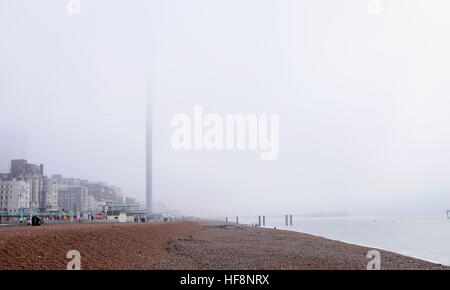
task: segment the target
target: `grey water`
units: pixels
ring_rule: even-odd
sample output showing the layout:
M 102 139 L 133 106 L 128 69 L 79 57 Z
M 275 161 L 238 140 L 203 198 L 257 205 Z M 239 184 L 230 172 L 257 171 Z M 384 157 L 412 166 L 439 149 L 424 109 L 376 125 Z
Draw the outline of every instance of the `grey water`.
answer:
M 440 216 L 413 216 L 391 217 L 386 216 L 382 217 L 323 217 L 307 218 L 294 216 L 293 226 L 286 226 L 284 217 L 266 217 L 266 227 L 288 230 L 310 234 L 344 242 L 395 252 L 407 256 L 445 265 L 450 266 L 450 222 L 445 215 Z M 241 218 L 239 223 L 250 224 L 257 224 L 258 218 Z

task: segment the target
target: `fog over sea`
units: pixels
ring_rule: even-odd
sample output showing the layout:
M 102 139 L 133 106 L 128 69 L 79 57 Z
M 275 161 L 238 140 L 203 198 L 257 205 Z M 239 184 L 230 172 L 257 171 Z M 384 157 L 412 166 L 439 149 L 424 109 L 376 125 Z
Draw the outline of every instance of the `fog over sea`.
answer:
M 424 260 L 445 265 L 450 266 L 450 220 L 444 215 L 438 216 L 411 216 L 391 217 L 387 216 L 379 217 L 322 217 L 306 218 L 294 216 L 293 226 L 285 226 L 285 221 L 284 217 L 266 217 L 266 227 L 290 230 L 325 237 L 331 239 L 364 246 L 381 249 Z M 258 222 L 258 217 L 248 218 L 240 218 L 240 223 L 250 224 Z

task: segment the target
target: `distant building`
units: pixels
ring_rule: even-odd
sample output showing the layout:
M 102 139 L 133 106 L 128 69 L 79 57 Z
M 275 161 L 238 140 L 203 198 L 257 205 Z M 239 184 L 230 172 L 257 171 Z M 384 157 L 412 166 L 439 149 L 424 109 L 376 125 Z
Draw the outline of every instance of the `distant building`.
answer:
M 75 178 L 64 178 L 61 174 L 56 174 L 51 176 L 51 181 L 56 184 L 57 190 L 57 205 L 59 210 L 63 210 L 67 212 L 71 211 L 75 212 L 79 211 L 81 212 L 90 211 L 89 208 L 92 204 L 88 198 L 88 180 L 81 179 Z
M 119 204 L 123 203 L 123 196 L 122 189 L 116 186 L 111 185 L 107 185 L 106 183 L 99 182 L 97 183 L 89 183 L 88 185 L 88 189 L 89 195 L 93 196 L 96 201 L 101 202 L 106 202 L 106 204 Z
M 64 178 L 61 174 L 56 174 L 51 176 L 51 180 L 58 185 L 58 206 L 61 211 L 63 209 L 67 211 L 74 210 L 74 206 L 77 205 L 77 211 L 98 212 L 106 212 L 109 206 L 110 205 L 123 203 L 123 196 L 122 189 L 119 187 L 100 182 L 90 184 L 88 180 L 72 178 Z M 81 188 L 74 192 L 75 187 Z
M 62 210 L 68 212 L 98 212 L 106 213 L 111 205 L 123 204 L 124 200 L 124 196 L 121 188 L 113 185 L 109 185 L 105 183 L 91 183 L 87 180 L 75 178 L 64 178 L 61 174 L 56 174 L 49 178 L 44 175 L 44 165 L 36 165 L 28 163 L 27 160 L 21 159 L 11 160 L 10 173 L 0 174 L 0 182 L 4 189 L 0 191 L 0 211 L 16 212 L 22 208 L 28 211 L 34 211 L 49 212 Z M 130 198 L 126 200 L 132 204 L 136 204 L 136 200 Z
M 88 186 L 89 181 L 87 180 L 76 178 L 64 178 L 62 175 L 58 174 L 53 174 L 51 178 L 52 181 L 59 185 L 76 186 Z
M 43 183 L 43 191 L 44 193 L 41 202 L 42 203 L 41 208 L 45 208 L 47 212 L 48 211 L 58 211 L 58 185 L 46 176 L 44 176 Z
M 9 173 L 0 173 L 0 180 L 10 180 L 11 178 Z
M 87 211 L 90 212 L 98 212 L 98 204 L 95 200 L 94 197 L 88 194 L 87 199 Z
M 21 159 L 17 159 L 19 160 L 11 160 L 11 164 L 10 173 L 12 177 L 34 176 L 43 176 L 43 164 L 39 165 L 36 165 L 28 163 L 27 160 Z
M 13 213 L 17 213 L 25 209 L 30 208 L 31 198 L 31 187 L 30 183 L 24 180 L 10 179 L 12 180 L 0 180 L 0 211 L 5 212 Z
M 61 211 L 70 212 L 80 212 L 87 211 L 88 199 L 88 195 L 87 188 L 82 186 L 59 186 L 58 193 L 58 206 Z
M 51 180 L 57 184 L 62 184 L 62 179 L 63 179 L 62 175 L 58 174 L 54 174 L 51 176 Z
M 130 197 L 126 196 L 128 197 L 125 197 L 125 204 L 134 205 L 134 204 L 138 204 L 138 203 L 137 199 Z
M 36 165 L 28 163 L 27 160 L 21 159 L 16 160 L 11 160 L 11 165 L 9 179 L 13 179 L 22 180 L 29 182 L 31 186 L 31 194 L 30 205 L 33 210 L 41 209 L 45 210 L 45 208 L 41 208 L 43 195 L 43 174 L 44 168 L 43 164 L 39 165 Z

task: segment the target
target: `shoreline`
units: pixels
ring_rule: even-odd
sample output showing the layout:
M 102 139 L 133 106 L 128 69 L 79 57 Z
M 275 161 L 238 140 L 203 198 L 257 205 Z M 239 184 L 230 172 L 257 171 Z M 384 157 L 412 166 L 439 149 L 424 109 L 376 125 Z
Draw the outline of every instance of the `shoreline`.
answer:
M 450 267 L 450 264 L 446 264 L 439 261 L 438 261 L 407 253 L 398 251 L 399 250 L 385 248 L 383 247 L 370 245 L 362 243 L 359 243 L 351 241 L 336 239 L 329 237 L 312 233 L 293 230 L 282 228 L 277 228 L 277 230 L 282 230 L 299 233 L 309 235 L 320 238 L 328 239 L 334 241 L 362 247 L 369 248 L 376 250 L 382 250 L 380 251 L 391 252 L 400 255 L 423 261 L 448 267 Z M 261 228 L 274 229 L 270 227 L 269 227 L 266 226 Z M 252 225 L 243 224 L 242 225 L 250 226 Z
M 288 230 L 263 228 L 209 221 L 197 221 L 193 222 L 161 222 L 138 224 L 45 225 L 40 227 L 0 227 L 0 270 L 65 270 L 69 259 L 65 259 L 68 251 L 77 250 L 81 255 L 81 268 L 85 270 L 305 270 L 365 270 L 369 261 L 366 257 L 368 251 L 375 249 L 381 252 L 381 269 L 450 269 L 446 266 L 429 262 L 380 249 L 361 246 Z

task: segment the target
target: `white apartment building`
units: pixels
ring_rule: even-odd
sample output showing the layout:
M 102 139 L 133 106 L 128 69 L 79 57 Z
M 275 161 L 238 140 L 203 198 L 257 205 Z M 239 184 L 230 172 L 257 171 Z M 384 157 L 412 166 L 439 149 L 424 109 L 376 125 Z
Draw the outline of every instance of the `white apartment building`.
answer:
M 57 211 L 58 209 L 58 185 L 49 179 L 45 177 L 44 178 L 43 187 L 44 191 L 41 208 L 45 208 L 46 210 L 51 212 L 53 211 Z
M 87 197 L 87 211 L 90 212 L 99 212 L 99 206 L 100 208 L 99 202 L 96 201 L 93 196 L 89 195 Z
M 32 190 L 30 182 L 25 181 L 21 180 L 12 179 L 10 180 L 0 180 L 0 211 L 5 212 L 14 213 L 18 213 L 21 208 L 30 208 Z

